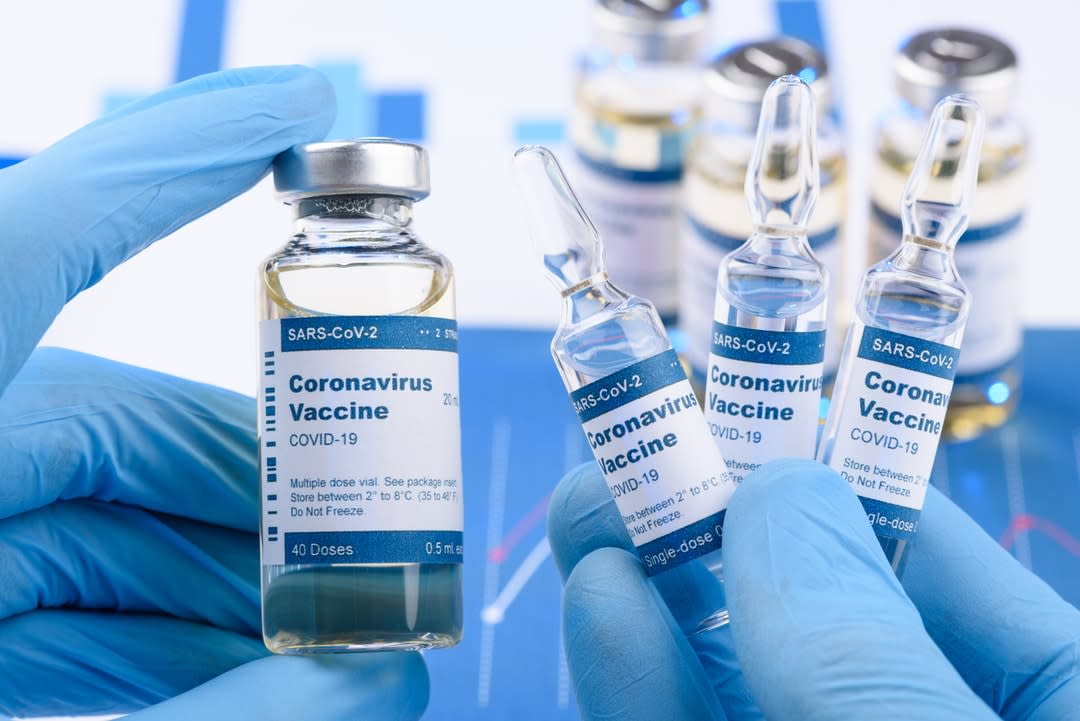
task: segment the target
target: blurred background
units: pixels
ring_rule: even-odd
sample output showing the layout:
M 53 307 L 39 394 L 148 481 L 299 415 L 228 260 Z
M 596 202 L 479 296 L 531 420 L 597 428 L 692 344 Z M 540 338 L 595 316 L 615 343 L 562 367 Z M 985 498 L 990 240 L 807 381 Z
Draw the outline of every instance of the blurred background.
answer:
M 338 118 L 331 137 L 386 136 L 422 143 L 431 152 L 432 196 L 415 207 L 416 227 L 424 241 L 451 257 L 457 269 L 461 341 L 466 509 L 466 638 L 458 649 L 427 654 L 434 684 L 429 719 L 576 718 L 572 690 L 560 640 L 560 585 L 543 532 L 549 494 L 561 472 L 589 457 L 546 347 L 561 306 L 531 251 L 510 180 L 510 156 L 520 144 L 545 143 L 567 158 L 577 70 L 590 38 L 590 0 L 548 0 L 544 2 L 376 0 L 100 0 L 90 3 L 40 0 L 6 6 L 0 94 L 9 99 L 0 126 L 0 166 L 15 163 L 123 103 L 201 73 L 245 65 L 303 63 L 323 70 L 338 92 Z M 931 482 L 972 514 L 993 537 L 1074 603 L 1080 602 L 1080 389 L 1076 382 L 1080 316 L 1074 269 L 1080 258 L 1071 216 L 1080 148 L 1073 111 L 1080 99 L 1070 77 L 1080 5 L 1034 0 L 1022 4 L 992 0 L 713 0 L 704 56 L 712 57 L 739 43 L 787 32 L 811 42 L 828 57 L 833 105 L 848 162 L 843 281 L 850 285 L 865 266 L 871 225 L 870 194 L 878 119 L 897 99 L 892 62 L 901 43 L 921 29 L 945 25 L 986 31 L 1008 42 L 1019 56 L 1019 80 L 1012 108 L 1030 130 L 1022 232 L 1009 271 L 1019 278 L 1016 298 L 1000 295 L 1030 329 L 1024 340 L 1024 399 L 1009 422 L 972 440 L 942 445 Z M 255 285 L 257 268 L 292 232 L 291 215 L 267 182 L 140 254 L 69 304 L 43 340 L 252 394 L 255 386 Z
M 98 0 L 92 4 L 48 0 L 12 5 L 4 13 L 11 32 L 0 49 L 0 92 L 10 100 L 0 128 L 0 154 L 7 163 L 33 153 L 119 104 L 202 72 L 241 65 L 303 63 L 323 69 L 335 84 L 340 109 L 333 136 L 383 135 L 421 142 L 431 151 L 433 193 L 416 208 L 416 226 L 425 241 L 449 255 L 458 269 L 460 318 L 463 325 L 551 327 L 560 306 L 531 253 L 509 180 L 509 157 L 519 144 L 537 142 L 562 147 L 579 58 L 590 40 L 588 0 L 548 0 L 542 3 L 339 0 L 180 0 Z M 716 54 L 736 42 L 776 35 L 782 13 L 805 27 L 807 15 L 817 18 L 830 65 L 836 107 L 842 116 L 849 168 L 848 251 L 861 269 L 869 209 L 868 192 L 877 117 L 896 99 L 891 62 L 899 44 L 915 30 L 943 23 L 990 31 L 1014 45 L 1021 72 L 1016 108 L 1030 127 L 1031 153 L 1024 240 L 1015 271 L 1023 275 L 1022 314 L 1029 325 L 1074 325 L 1080 322 L 1080 304 L 1069 290 L 1080 252 L 1069 230 L 1074 168 L 1080 161 L 1070 109 L 1077 101 L 1076 89 L 1066 80 L 1080 7 L 1041 0 L 1022 4 L 976 0 L 910 0 L 906 2 L 831 0 L 742 0 L 713 2 L 709 45 Z M 254 284 L 257 264 L 291 234 L 291 216 L 267 183 L 149 249 L 72 302 L 44 340 L 252 393 L 254 386 Z

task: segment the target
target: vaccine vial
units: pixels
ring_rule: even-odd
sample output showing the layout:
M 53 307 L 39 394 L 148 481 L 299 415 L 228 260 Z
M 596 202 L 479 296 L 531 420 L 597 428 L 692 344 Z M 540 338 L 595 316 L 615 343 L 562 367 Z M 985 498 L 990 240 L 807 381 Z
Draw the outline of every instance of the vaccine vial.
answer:
M 462 501 L 457 343 L 453 271 L 447 258 L 422 244 L 411 228 L 413 204 L 429 195 L 428 159 L 422 147 L 381 138 L 299 145 L 280 155 L 272 165 L 276 190 L 283 201 L 296 209 L 295 235 L 260 267 L 259 440 L 261 464 L 261 537 L 263 635 L 272 652 L 291 654 L 453 646 L 462 636 Z
M 686 163 L 679 286 L 679 326 L 685 336 L 685 355 L 699 389 L 705 386 L 711 343 L 717 272 L 723 258 L 741 246 L 755 229 L 743 192 L 748 164 L 753 152 L 762 98 L 769 84 L 780 75 L 794 75 L 811 86 L 816 112 L 817 140 L 820 174 L 818 199 L 807 229 L 809 245 L 830 274 L 826 347 L 824 371 L 827 382 L 835 375 L 845 330 L 851 318 L 850 287 L 845 290 L 843 280 L 850 267 L 843 231 L 847 193 L 847 169 L 841 134 L 831 112 L 830 78 L 825 57 L 811 46 L 797 39 L 783 37 L 738 45 L 717 58 L 704 72 L 703 130 L 691 144 Z
M 681 182 L 684 155 L 699 116 L 700 77 L 698 63 L 707 34 L 709 3 L 705 0 L 594 0 L 592 11 L 594 46 L 582 62 L 570 124 L 570 137 L 576 156 L 569 170 L 583 201 L 590 209 L 610 251 L 609 265 L 628 291 L 652 300 L 665 323 L 674 323 L 677 310 L 677 252 Z
M 828 274 L 808 243 L 808 225 L 818 194 L 819 178 L 813 96 L 809 86 L 791 74 L 773 81 L 763 97 L 756 143 L 746 174 L 745 193 L 754 227 L 748 239 L 720 262 L 705 401 L 705 414 L 711 434 L 737 483 L 763 463 L 782 457 L 815 458 L 826 334 Z
M 983 114 L 973 99 L 957 94 L 943 99 L 932 112 L 930 126 L 905 188 L 901 208 L 903 232 L 899 248 L 866 272 L 856 299 L 857 318 L 848 334 L 818 458 L 843 476 L 859 496 L 871 524 L 896 573 L 902 573 L 906 549 L 916 538 L 920 515 L 952 391 L 971 301 L 953 259 L 954 248 L 967 226 L 972 209 L 984 126 Z
M 554 156 L 544 148 L 529 147 L 518 150 L 513 165 L 528 217 L 531 234 L 542 255 L 547 274 L 561 292 L 563 313 L 552 343 L 552 353 L 592 451 L 643 564 L 684 632 L 690 634 L 720 627 L 728 622 L 721 572 L 722 527 L 727 504 L 734 487 L 721 456 L 709 436 L 700 407 L 655 308 L 646 300 L 623 292 L 607 278 L 600 236 L 572 192 Z
M 1006 421 L 1017 403 L 1021 378 L 1020 357 L 1022 342 L 1021 275 L 1017 265 L 1023 257 L 1021 221 L 1025 202 L 1025 176 L 1028 152 L 1026 133 L 1013 108 L 1018 63 L 1012 48 L 994 36 L 965 29 L 934 29 L 914 35 L 901 46 L 894 65 L 900 104 L 885 115 L 879 129 L 876 164 L 872 185 L 872 210 L 869 256 L 870 263 L 891 254 L 899 244 L 902 224 L 895 212 L 934 104 L 950 93 L 961 92 L 973 96 L 986 114 L 986 134 L 979 171 L 978 192 L 968 229 L 959 241 L 955 255 L 957 267 L 969 288 L 973 302 L 945 427 L 947 437 L 968 438 Z

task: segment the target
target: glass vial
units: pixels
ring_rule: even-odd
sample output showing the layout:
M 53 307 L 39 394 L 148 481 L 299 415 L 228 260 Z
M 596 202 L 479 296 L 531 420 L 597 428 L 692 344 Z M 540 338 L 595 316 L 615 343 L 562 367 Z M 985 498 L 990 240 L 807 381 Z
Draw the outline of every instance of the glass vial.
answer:
M 462 502 L 457 345 L 453 273 L 448 259 L 424 245 L 411 230 L 413 203 L 429 195 L 428 158 L 422 147 L 381 139 L 307 144 L 294 147 L 274 160 L 274 182 L 280 197 L 297 210 L 296 231 L 286 246 L 266 260 L 260 270 L 259 441 L 261 462 L 263 635 L 267 647 L 277 653 L 309 653 L 453 646 L 462 636 Z
M 569 132 L 576 158 L 569 171 L 575 186 L 592 213 L 610 251 L 609 268 L 629 292 L 651 299 L 665 323 L 673 323 L 677 314 L 677 244 L 683 156 L 697 122 L 700 85 L 698 63 L 708 31 L 708 0 L 593 0 L 594 48 L 586 56 L 579 76 Z
M 602 240 L 571 190 L 554 156 L 544 148 L 526 147 L 515 154 L 515 174 L 528 215 L 530 232 L 541 254 L 547 274 L 561 293 L 563 314 L 552 342 L 552 353 L 592 451 L 643 564 L 683 631 L 688 634 L 719 628 L 729 622 L 721 574 L 722 528 L 727 504 L 734 488 L 720 453 L 709 438 L 700 407 L 654 307 L 646 300 L 623 292 L 607 278 Z
M 1013 104 L 1018 62 L 1012 49 L 1002 41 L 984 33 L 958 29 L 934 29 L 914 35 L 900 49 L 894 66 L 901 102 L 884 116 L 879 130 L 876 165 L 872 183 L 872 208 L 869 259 L 871 263 L 894 252 L 901 238 L 901 220 L 894 214 L 935 103 L 950 93 L 963 92 L 975 98 L 986 113 L 987 125 L 978 179 L 978 192 L 968 229 L 960 240 L 955 254 L 957 267 L 970 291 L 973 302 L 945 427 L 946 437 L 968 438 L 1006 421 L 1017 403 L 1021 379 L 1020 356 L 1022 343 L 1021 278 L 1017 265 L 1023 257 L 1021 222 L 1025 200 L 1024 184 L 1028 150 L 1025 129 L 1014 113 Z
M 950 397 L 971 302 L 952 258 L 956 244 L 968 225 L 975 191 L 984 122 L 979 106 L 966 95 L 947 96 L 932 112 L 930 126 L 904 191 L 901 206 L 903 234 L 899 248 L 866 272 L 856 300 L 857 318 L 849 331 L 818 457 L 848 481 L 858 496 L 894 570 L 901 575 L 906 549 L 917 537 L 919 520 Z
M 820 173 L 820 192 L 808 229 L 808 243 L 831 277 L 824 370 L 827 381 L 834 377 L 846 328 L 850 321 L 851 305 L 843 282 L 848 253 L 843 236 L 843 221 L 846 213 L 847 171 L 841 135 L 830 111 L 830 79 L 825 57 L 811 46 L 797 39 L 783 37 L 739 45 L 720 56 L 705 70 L 704 120 L 702 133 L 695 138 L 688 151 L 684 181 L 685 212 L 682 223 L 679 292 L 679 326 L 685 335 L 685 351 L 696 385 L 704 388 L 710 347 L 717 273 L 722 258 L 742 245 L 754 230 L 743 187 L 753 149 L 762 97 L 770 83 L 782 74 L 795 75 L 811 86 L 815 103 Z
M 816 149 L 815 112 L 811 88 L 795 76 L 787 75 L 774 81 L 764 95 L 755 148 L 746 174 L 745 195 L 755 229 L 744 243 L 720 262 L 704 409 L 710 432 L 736 482 L 764 463 L 783 457 L 813 458 L 816 447 L 826 333 L 825 329 L 829 275 L 809 245 L 807 228 L 819 191 L 819 167 Z

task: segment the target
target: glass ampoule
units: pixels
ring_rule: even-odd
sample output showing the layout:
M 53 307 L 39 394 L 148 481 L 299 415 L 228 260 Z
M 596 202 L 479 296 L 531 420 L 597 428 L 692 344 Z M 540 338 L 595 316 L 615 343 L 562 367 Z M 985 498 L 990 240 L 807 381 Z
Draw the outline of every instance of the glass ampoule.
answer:
M 718 449 L 711 441 L 699 405 L 654 307 L 647 300 L 625 293 L 611 283 L 604 268 L 602 240 L 565 179 L 555 157 L 544 148 L 526 147 L 515 153 L 515 177 L 524 202 L 530 232 L 543 257 L 545 270 L 562 295 L 563 314 L 551 345 L 554 359 L 593 453 L 644 566 L 686 634 L 715 629 L 728 622 L 721 572 L 722 525 L 727 504 L 734 487 Z
M 774 80 L 763 97 L 755 149 L 746 172 L 745 194 L 755 228 L 744 244 L 720 261 L 705 399 L 705 413 L 711 435 L 719 447 L 736 483 L 760 465 L 780 457 L 814 458 L 816 445 L 825 348 L 828 273 L 809 246 L 807 229 L 819 188 L 814 102 L 810 86 L 791 74 Z
M 740 43 L 714 59 L 704 73 L 703 121 L 687 152 L 683 182 L 683 223 L 680 237 L 679 326 L 684 336 L 683 356 L 689 363 L 696 389 L 705 387 L 710 347 L 717 272 L 721 260 L 744 243 L 754 229 L 744 192 L 748 164 L 754 151 L 762 97 L 769 84 L 781 75 L 795 75 L 808 83 L 813 91 L 820 177 L 818 198 L 808 228 L 808 243 L 829 273 L 827 340 L 824 365 L 827 393 L 838 364 L 844 334 L 851 319 L 853 289 L 844 283 L 853 258 L 844 229 L 847 201 L 847 168 L 843 135 L 832 110 L 833 82 L 825 56 L 811 45 L 789 36 Z
M 453 646 L 462 637 L 462 504 L 457 347 L 453 270 L 447 258 L 423 244 L 411 229 L 413 203 L 429 194 L 427 154 L 420 146 L 379 139 L 302 144 L 276 158 L 273 169 L 278 196 L 297 210 L 296 231 L 286 246 L 266 260 L 260 270 L 260 329 L 259 433 L 262 521 L 262 615 L 264 640 L 271 652 L 292 654 Z
M 906 549 L 916 538 L 920 516 L 949 402 L 971 300 L 952 259 L 956 244 L 967 227 L 974 198 L 984 123 L 980 107 L 968 96 L 954 95 L 940 101 L 931 115 L 931 123 L 905 189 L 901 209 L 903 240 L 895 251 L 866 272 L 856 300 L 857 319 L 848 334 L 818 458 L 841 474 L 858 494 L 872 526 L 896 573 L 902 573 Z
M 570 140 L 575 152 L 566 170 L 602 232 L 611 252 L 610 267 L 629 292 L 649 298 L 667 324 L 675 321 L 677 312 L 678 241 L 680 210 L 680 186 L 685 152 L 698 124 L 700 87 L 699 65 L 707 35 L 710 3 L 706 0 L 591 0 L 592 45 L 581 61 L 569 127 Z
M 945 426 L 945 437 L 964 439 L 1006 422 L 1016 407 L 1021 390 L 1022 320 L 1022 267 L 1025 256 L 1023 219 L 1026 201 L 1028 138 L 1017 104 L 1018 61 L 1014 50 L 998 37 L 969 29 L 937 27 L 911 36 L 898 51 L 895 62 L 895 78 L 900 101 L 883 116 L 878 131 L 876 159 L 871 186 L 872 205 L 868 257 L 871 264 L 895 251 L 902 234 L 902 223 L 894 210 L 919 149 L 934 104 L 949 93 L 965 93 L 977 100 L 987 119 L 979 167 L 978 190 L 968 229 L 958 242 L 955 257 L 957 268 L 969 289 L 973 301 Z

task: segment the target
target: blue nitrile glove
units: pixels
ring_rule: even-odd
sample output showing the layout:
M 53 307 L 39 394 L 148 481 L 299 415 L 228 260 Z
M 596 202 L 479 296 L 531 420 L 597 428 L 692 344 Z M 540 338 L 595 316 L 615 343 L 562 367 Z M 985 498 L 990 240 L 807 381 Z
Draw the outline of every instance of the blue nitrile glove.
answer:
M 326 79 L 305 67 L 271 67 L 222 72 L 197 78 L 121 109 L 0 174 L 0 260 L 0 549 L 0 717 L 128 712 L 157 703 L 134 717 L 162 719 L 402 719 L 419 717 L 427 703 L 428 681 L 423 660 L 415 653 L 269 658 L 259 636 L 258 485 L 254 401 L 227 391 L 68 351 L 32 349 L 64 303 L 149 244 L 251 187 L 267 173 L 272 157 L 294 144 L 323 138 L 333 119 L 334 98 Z
M 791 460 L 772 463 L 751 474 L 734 494 L 725 522 L 725 572 L 732 627 L 695 637 L 693 646 L 680 634 L 637 559 L 594 463 L 565 477 L 554 496 L 549 518 L 552 549 L 567 581 L 564 603 L 566 651 L 584 719 L 740 719 L 746 711 L 742 688 L 731 688 L 732 661 L 723 661 L 731 644 L 750 694 L 769 719 L 917 719 L 921 721 L 992 719 L 1060 720 L 1080 718 L 1080 613 L 1011 557 L 954 504 L 931 487 L 901 585 L 889 567 L 856 496 L 838 475 L 818 463 Z

